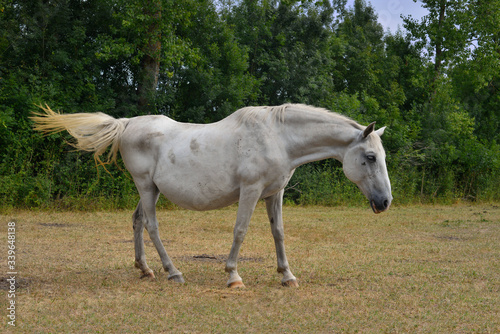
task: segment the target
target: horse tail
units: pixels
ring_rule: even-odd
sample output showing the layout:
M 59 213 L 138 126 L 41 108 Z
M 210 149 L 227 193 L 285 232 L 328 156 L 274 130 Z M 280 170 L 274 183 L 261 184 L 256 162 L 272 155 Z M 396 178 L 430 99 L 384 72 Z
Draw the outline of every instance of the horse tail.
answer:
M 94 113 L 61 114 L 53 111 L 46 104 L 46 107 L 39 106 L 43 111 L 33 113 L 30 119 L 35 122 L 34 129 L 47 135 L 61 132 L 66 130 L 77 141 L 68 143 L 79 150 L 94 152 L 94 159 L 101 164 L 108 164 L 116 161 L 118 151 L 121 137 L 129 120 L 124 118 L 120 119 L 116 119 L 106 114 L 100 112 Z M 102 162 L 99 156 L 103 154 L 110 145 L 111 147 L 107 157 L 107 161 Z

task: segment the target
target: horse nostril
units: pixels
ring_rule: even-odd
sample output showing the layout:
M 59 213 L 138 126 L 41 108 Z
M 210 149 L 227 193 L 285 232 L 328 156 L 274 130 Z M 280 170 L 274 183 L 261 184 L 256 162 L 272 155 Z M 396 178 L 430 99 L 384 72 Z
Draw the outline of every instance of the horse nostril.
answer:
M 387 200 L 386 199 L 383 203 L 384 209 L 387 209 L 389 205 L 389 201 Z

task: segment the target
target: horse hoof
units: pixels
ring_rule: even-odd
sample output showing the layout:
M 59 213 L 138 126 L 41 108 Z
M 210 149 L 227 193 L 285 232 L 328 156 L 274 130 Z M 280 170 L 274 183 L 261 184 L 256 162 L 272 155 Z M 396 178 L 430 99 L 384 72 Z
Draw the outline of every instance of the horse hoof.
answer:
M 245 286 L 242 281 L 237 281 L 233 282 L 229 284 L 228 283 L 228 287 L 232 289 L 235 288 L 245 288 Z
M 177 275 L 170 276 L 169 275 L 168 280 L 171 281 L 178 283 L 185 283 L 185 281 L 182 275 L 183 274 L 175 274 Z
M 292 279 L 294 280 L 290 280 L 288 281 L 282 282 L 282 286 L 287 287 L 292 287 L 296 288 L 300 286 L 299 285 L 297 281 L 298 280 Z
M 140 278 L 141 279 L 148 278 L 155 279 L 155 276 L 153 271 L 151 271 L 147 273 L 143 273 Z

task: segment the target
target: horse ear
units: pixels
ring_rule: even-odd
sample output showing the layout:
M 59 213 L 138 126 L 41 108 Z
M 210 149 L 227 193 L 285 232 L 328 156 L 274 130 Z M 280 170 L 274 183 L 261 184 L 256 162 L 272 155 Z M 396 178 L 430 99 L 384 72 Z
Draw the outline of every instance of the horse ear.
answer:
M 383 135 L 386 128 L 385 126 L 375 131 L 375 133 L 381 137 Z
M 374 123 L 369 124 L 366 128 L 363 133 L 363 138 L 365 138 L 371 133 L 375 130 L 374 129 L 376 122 L 372 122 Z

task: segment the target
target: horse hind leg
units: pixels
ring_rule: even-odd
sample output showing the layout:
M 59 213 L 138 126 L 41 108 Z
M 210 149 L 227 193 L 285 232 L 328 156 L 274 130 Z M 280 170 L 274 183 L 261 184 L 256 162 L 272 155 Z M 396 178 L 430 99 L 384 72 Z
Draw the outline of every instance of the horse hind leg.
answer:
M 184 279 L 181 272 L 177 270 L 167 253 L 161 240 L 159 233 L 159 228 L 155 208 L 159 195 L 159 191 L 155 184 L 150 184 L 150 187 L 138 188 L 141 198 L 142 214 L 144 215 L 143 224 L 147 231 L 161 259 L 164 270 L 169 273 L 168 279 L 180 283 L 184 283 Z
M 135 251 L 135 267 L 141 269 L 142 273 L 141 279 L 147 277 L 155 278 L 154 272 L 148 266 L 146 260 L 144 248 L 143 235 L 145 220 L 144 214 L 142 208 L 140 200 L 136 209 L 133 214 L 134 245 Z

